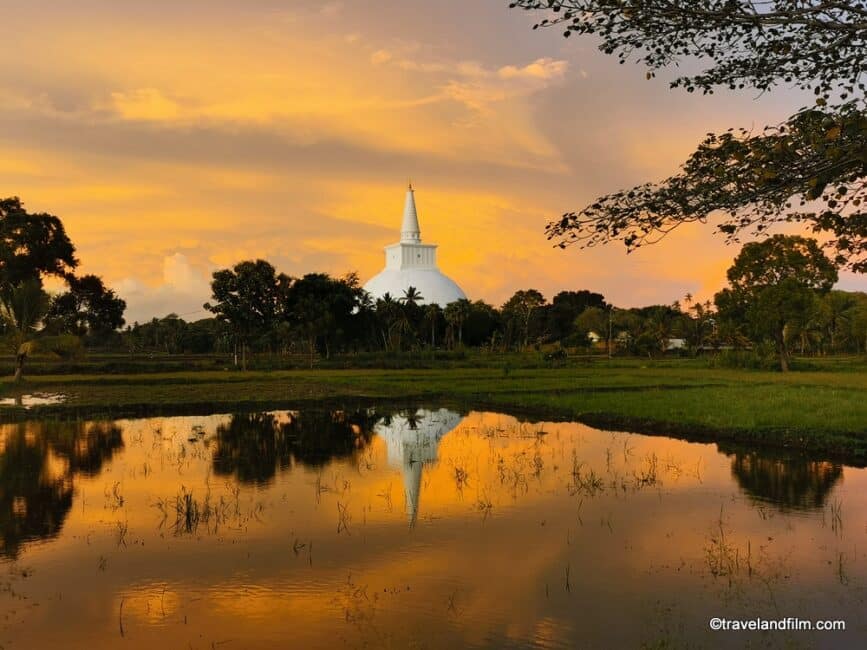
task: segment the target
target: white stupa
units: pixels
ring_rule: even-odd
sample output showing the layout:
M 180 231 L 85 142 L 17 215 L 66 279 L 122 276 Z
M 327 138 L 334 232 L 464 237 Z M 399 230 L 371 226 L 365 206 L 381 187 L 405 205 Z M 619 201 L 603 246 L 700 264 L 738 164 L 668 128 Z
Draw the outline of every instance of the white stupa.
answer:
M 420 304 L 435 304 L 442 306 L 467 297 L 457 284 L 438 269 L 436 257 L 436 244 L 422 244 L 413 188 L 410 183 L 406 195 L 401 232 L 400 242 L 385 247 L 386 266 L 381 272 L 366 283 L 364 288 L 376 300 L 388 294 L 395 300 L 402 298 L 409 287 L 414 287 L 421 295 Z
M 386 441 L 388 464 L 401 470 L 403 481 L 406 513 L 410 526 L 414 526 L 418 513 L 422 473 L 423 466 L 436 462 L 439 443 L 442 437 L 455 428 L 464 419 L 457 413 L 443 408 L 436 410 L 420 409 L 411 414 L 397 415 L 382 419 L 374 427 L 374 431 Z

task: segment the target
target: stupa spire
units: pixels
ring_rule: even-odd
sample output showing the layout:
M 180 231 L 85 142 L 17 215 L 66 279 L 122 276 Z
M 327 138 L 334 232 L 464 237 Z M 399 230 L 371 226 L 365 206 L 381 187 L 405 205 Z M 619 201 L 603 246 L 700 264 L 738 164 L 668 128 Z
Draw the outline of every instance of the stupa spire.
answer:
M 408 185 L 405 201 L 401 231 L 401 242 L 420 242 L 420 230 L 414 196 L 414 192 L 411 182 Z

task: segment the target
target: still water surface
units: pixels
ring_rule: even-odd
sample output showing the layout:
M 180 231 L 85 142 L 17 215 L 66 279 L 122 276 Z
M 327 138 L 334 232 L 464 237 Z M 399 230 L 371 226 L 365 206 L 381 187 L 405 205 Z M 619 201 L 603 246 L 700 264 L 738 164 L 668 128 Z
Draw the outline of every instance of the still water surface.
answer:
M 832 463 L 656 437 L 600 431 L 575 423 L 528 423 L 497 413 L 422 409 L 397 412 L 282 412 L 90 422 L 35 421 L 0 426 L 0 648 L 400 648 L 863 647 L 867 638 L 864 612 L 867 577 L 867 471 Z M 847 632 L 710 632 L 707 623 L 712 616 L 847 620 Z

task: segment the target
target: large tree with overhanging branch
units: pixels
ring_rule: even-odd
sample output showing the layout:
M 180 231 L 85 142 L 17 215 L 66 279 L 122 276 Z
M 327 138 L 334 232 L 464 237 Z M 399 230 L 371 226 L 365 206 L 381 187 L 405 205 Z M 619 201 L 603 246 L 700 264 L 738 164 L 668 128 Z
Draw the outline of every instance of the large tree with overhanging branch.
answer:
M 600 50 L 625 62 L 632 59 L 645 66 L 649 80 L 662 68 L 699 63 L 699 71 L 674 78 L 671 87 L 712 94 L 717 89 L 770 91 L 780 86 L 813 92 L 816 100 L 781 123 L 757 131 L 731 129 L 709 134 L 676 174 L 660 182 L 651 182 L 603 196 L 580 211 L 569 212 L 548 224 L 547 235 L 560 246 L 588 247 L 619 240 L 630 250 L 657 241 L 683 223 L 704 222 L 713 214 L 722 215 L 717 229 L 729 239 L 764 234 L 777 223 L 801 222 L 824 237 L 837 262 L 859 272 L 867 271 L 867 102 L 864 95 L 867 66 L 867 0 L 516 0 L 510 6 L 540 13 L 536 27 L 553 27 L 566 36 L 592 35 L 598 40 Z

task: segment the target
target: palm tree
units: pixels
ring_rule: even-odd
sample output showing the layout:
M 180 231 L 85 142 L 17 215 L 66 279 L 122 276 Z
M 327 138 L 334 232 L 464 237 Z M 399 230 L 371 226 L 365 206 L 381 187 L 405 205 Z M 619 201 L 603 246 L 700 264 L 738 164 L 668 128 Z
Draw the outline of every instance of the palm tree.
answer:
M 412 286 L 409 286 L 404 292 L 403 296 L 400 300 L 403 304 L 415 306 L 425 299 L 424 298 L 419 291 L 419 290 Z
M 411 326 L 404 307 L 399 301 L 395 301 L 389 293 L 385 293 L 377 302 L 376 307 L 376 313 L 384 327 L 381 333 L 384 346 L 387 351 L 391 349 L 399 349 L 401 344 L 401 335 L 411 330 Z
M 13 344 L 16 351 L 16 364 L 14 377 L 15 381 L 20 381 L 23 376 L 24 364 L 28 355 L 34 351 L 36 346 L 32 338 L 38 326 L 48 311 L 50 299 L 47 293 L 43 290 L 41 281 L 37 279 L 29 279 L 15 286 L 0 296 L 0 315 L 12 331 Z
M 437 303 L 432 303 L 425 307 L 423 318 L 425 324 L 430 328 L 431 336 L 431 346 L 433 349 L 436 345 L 436 335 L 437 327 L 442 316 L 442 310 Z
M 469 315 L 472 306 L 469 300 L 465 298 L 448 304 L 445 309 L 444 314 L 447 321 L 453 328 L 457 330 L 458 336 L 458 343 L 462 347 L 462 331 L 463 325 Z

